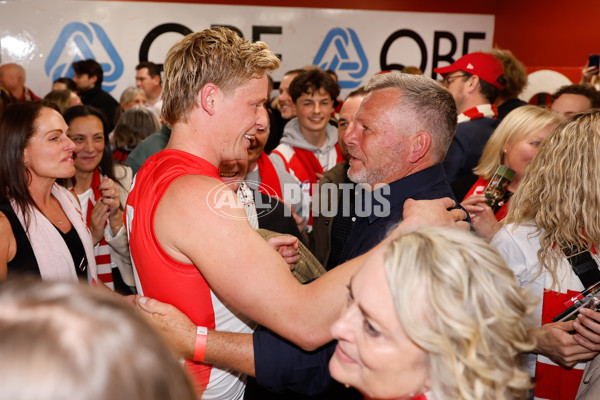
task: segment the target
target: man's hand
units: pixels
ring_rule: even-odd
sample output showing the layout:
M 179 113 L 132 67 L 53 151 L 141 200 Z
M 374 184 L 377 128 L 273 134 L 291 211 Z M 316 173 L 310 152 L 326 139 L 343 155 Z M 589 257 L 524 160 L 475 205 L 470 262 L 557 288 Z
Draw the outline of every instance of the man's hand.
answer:
M 465 211 L 461 209 L 454 209 L 456 203 L 451 198 L 445 198 L 430 200 L 419 200 L 407 199 L 404 204 L 403 217 L 403 222 L 401 225 L 404 229 L 424 225 L 449 226 L 468 230 L 470 227 L 466 221 L 467 215 Z
M 188 360 L 193 360 L 196 338 L 196 325 L 183 313 L 173 306 L 147 297 L 137 296 L 135 302 L 142 315 L 156 330 L 175 353 Z M 218 366 L 235 369 L 250 376 L 255 376 L 253 338 L 252 334 L 244 334 L 209 330 L 205 353 L 204 362 Z
M 175 353 L 189 360 L 193 360 L 196 336 L 196 325 L 183 313 L 173 306 L 150 298 L 139 296 L 136 300 L 136 304 L 142 315 L 156 330 Z
M 579 362 L 591 359 L 598 354 L 598 351 L 594 351 L 578 343 L 577 336 L 569 333 L 575 329 L 575 321 L 566 321 L 546 324 L 537 329 L 537 345 L 535 351 L 549 358 L 556 363 L 566 368 L 570 368 Z
M 267 241 L 271 247 L 273 247 L 282 257 L 288 265 L 291 271 L 295 270 L 295 265 L 300 259 L 298 248 L 298 238 L 291 236 L 285 236 L 276 236 L 268 239 Z

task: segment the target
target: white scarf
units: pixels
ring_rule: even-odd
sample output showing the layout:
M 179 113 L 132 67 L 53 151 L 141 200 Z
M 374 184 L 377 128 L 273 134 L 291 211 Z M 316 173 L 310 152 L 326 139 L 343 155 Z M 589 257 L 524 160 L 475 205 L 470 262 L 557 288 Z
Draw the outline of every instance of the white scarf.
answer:
M 22 210 L 11 199 L 11 205 L 21 224 L 25 229 L 41 273 L 42 280 L 49 281 L 70 281 L 77 282 L 77 275 L 71 254 L 64 240 L 53 224 L 36 208 L 32 208 L 28 227 L 25 226 Z M 58 200 L 67 217 L 76 231 L 83 245 L 88 263 L 88 281 L 95 285 L 97 281 L 97 273 L 92 238 L 81 213 L 79 205 L 73 195 L 66 189 L 55 183 L 51 190 L 52 195 Z
M 259 228 L 256 206 L 254 198 L 254 193 L 248 186 L 245 182 L 241 182 L 241 183 L 237 191 L 237 195 L 241 202 L 244 207 L 245 212 L 247 216 L 248 221 L 255 230 Z

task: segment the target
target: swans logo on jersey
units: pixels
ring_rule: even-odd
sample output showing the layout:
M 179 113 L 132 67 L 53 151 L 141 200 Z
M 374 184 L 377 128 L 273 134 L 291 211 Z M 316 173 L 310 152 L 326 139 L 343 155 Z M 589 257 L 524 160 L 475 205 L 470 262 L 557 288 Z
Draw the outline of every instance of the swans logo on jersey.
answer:
M 329 31 L 315 56 L 313 63 L 324 70 L 330 69 L 335 71 L 338 75 L 340 87 L 344 89 L 353 89 L 359 86 L 368 69 L 368 61 L 362 46 L 356 32 L 352 29 L 333 28 Z
M 103 80 L 102 89 L 110 93 L 116 86 L 115 82 L 122 76 L 124 68 L 122 60 L 114 46 L 101 26 L 92 22 L 86 24 L 79 22 L 71 22 L 64 27 L 48 56 L 45 63 L 45 73 L 53 81 L 60 77 L 74 77 L 72 63 L 86 59 L 94 59 L 99 62 L 103 70 Z

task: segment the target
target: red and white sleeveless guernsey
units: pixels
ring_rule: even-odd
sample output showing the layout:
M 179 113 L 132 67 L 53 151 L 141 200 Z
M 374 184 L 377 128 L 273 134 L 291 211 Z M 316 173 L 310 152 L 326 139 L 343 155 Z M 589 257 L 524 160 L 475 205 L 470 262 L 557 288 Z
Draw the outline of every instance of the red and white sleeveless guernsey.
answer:
M 172 182 L 185 175 L 203 175 L 220 180 L 217 168 L 205 160 L 189 153 L 177 150 L 163 150 L 147 160 L 136 175 L 127 201 L 126 220 L 138 293 L 173 305 L 186 314 L 197 325 L 218 330 L 245 333 L 252 333 L 255 324 L 243 316 L 230 309 L 217 298 L 200 272 L 194 265 L 179 262 L 170 257 L 161 247 L 153 229 L 155 212 L 160 201 Z M 219 369 L 207 364 L 186 361 L 186 367 L 194 380 L 198 392 L 202 399 L 242 399 L 245 387 L 245 376 L 232 370 Z

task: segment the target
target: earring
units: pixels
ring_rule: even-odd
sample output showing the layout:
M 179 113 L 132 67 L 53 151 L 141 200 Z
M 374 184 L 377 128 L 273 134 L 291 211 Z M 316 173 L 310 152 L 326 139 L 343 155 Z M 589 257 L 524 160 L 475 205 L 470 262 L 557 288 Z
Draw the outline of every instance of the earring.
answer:
M 503 153 L 506 153 L 507 151 L 507 149 L 503 149 Z

